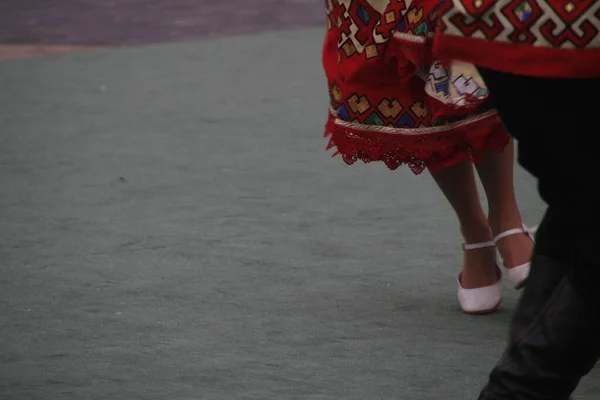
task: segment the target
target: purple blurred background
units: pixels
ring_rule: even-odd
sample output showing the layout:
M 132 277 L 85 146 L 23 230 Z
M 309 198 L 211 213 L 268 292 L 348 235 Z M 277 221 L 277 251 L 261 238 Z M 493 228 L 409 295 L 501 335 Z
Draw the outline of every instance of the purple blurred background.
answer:
M 234 35 L 323 24 L 323 0 L 5 0 L 0 2 L 0 44 L 31 45 L 35 44 L 52 45 L 114 46 L 185 40 L 211 36 Z

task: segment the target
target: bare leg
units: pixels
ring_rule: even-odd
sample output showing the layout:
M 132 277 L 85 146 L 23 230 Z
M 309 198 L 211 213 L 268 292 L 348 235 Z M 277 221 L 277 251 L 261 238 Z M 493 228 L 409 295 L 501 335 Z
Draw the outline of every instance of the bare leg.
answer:
M 487 196 L 489 209 L 488 218 L 490 227 L 495 235 L 510 229 L 519 228 L 522 224 L 522 220 L 517 203 L 514 188 L 514 160 L 515 154 L 514 143 L 511 141 L 503 153 L 488 152 L 483 160 L 475 165 Z M 507 268 L 514 267 L 529 262 L 532 255 L 534 244 L 525 234 L 506 237 L 498 242 L 497 246 Z
M 467 244 L 486 242 L 492 240 L 492 233 L 479 199 L 475 179 L 474 169 L 471 163 L 464 161 L 453 166 L 441 169 L 433 177 L 455 211 L 457 215 L 464 239 Z M 497 282 L 497 273 L 495 263 L 495 248 L 484 248 L 465 252 L 461 283 L 464 288 L 468 289 L 489 286 Z

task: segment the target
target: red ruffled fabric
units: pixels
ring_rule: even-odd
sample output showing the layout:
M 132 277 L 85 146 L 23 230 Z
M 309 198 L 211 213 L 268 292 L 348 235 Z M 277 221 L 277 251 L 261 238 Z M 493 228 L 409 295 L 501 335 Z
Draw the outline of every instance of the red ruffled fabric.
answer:
M 391 170 L 395 170 L 404 164 L 415 174 L 419 174 L 428 169 L 434 174 L 441 168 L 448 167 L 464 160 L 476 163 L 481 160 L 487 151 L 502 152 L 511 140 L 496 115 L 487 118 L 471 124 L 465 125 L 449 131 L 437 134 L 411 135 L 393 134 L 368 130 L 362 130 L 336 124 L 334 115 L 330 114 L 325 130 L 324 136 L 329 138 L 327 149 L 335 148 L 334 157 L 340 155 L 346 164 L 351 165 L 360 160 L 365 163 L 381 161 Z

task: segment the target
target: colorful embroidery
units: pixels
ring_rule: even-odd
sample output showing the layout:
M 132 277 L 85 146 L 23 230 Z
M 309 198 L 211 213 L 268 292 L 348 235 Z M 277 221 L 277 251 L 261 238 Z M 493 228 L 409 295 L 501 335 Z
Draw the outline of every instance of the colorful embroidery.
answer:
M 592 47 L 600 48 L 600 1 L 592 0 L 570 0 L 565 1 L 553 0 L 454 0 L 443 3 L 441 12 L 442 28 L 444 34 L 491 40 L 508 43 L 532 45 L 531 46 L 570 49 L 582 49 Z
M 489 92 L 477 70 L 472 64 L 457 62 L 452 62 L 448 68 L 444 68 L 439 61 L 435 61 L 431 66 L 426 77 L 425 92 L 440 102 L 451 106 L 466 107 L 473 102 L 480 102 L 488 98 Z
M 495 112 L 487 104 L 487 90 L 474 66 L 464 63 L 452 63 L 447 69 L 431 57 L 431 43 L 437 22 L 435 10 L 438 6 L 438 0 L 327 0 L 328 31 L 323 57 L 328 80 L 332 112 L 326 133 L 331 136 L 330 145 L 336 147 L 346 162 L 351 163 L 359 159 L 366 161 L 382 161 L 393 170 L 405 162 L 417 173 L 428 167 L 434 170 L 462 159 L 476 159 L 487 150 L 501 150 L 508 140 Z
M 383 45 L 392 35 L 402 12 L 407 8 L 404 0 L 326 0 L 326 7 L 329 30 L 334 30 L 339 37 L 338 44 L 340 51 L 340 62 L 346 58 L 361 55 L 367 59 L 371 59 L 380 56 Z
M 415 1 L 410 8 L 405 0 L 329 0 L 325 3 L 330 28 L 338 37 L 338 63 L 341 64 L 352 58 L 361 58 L 365 61 L 383 57 L 386 42 L 392 38 L 400 42 L 423 44 L 430 39 L 437 23 L 433 9 L 427 13 L 423 7 L 417 7 Z M 339 83 L 335 82 L 330 87 L 331 104 L 337 111 L 339 118 L 348 121 L 352 120 L 368 124 L 394 126 L 400 128 L 413 128 L 417 129 L 421 126 L 436 126 L 447 122 L 444 118 L 428 119 L 429 113 L 427 106 L 422 100 L 409 104 L 403 103 L 397 98 L 376 99 L 373 106 L 365 94 L 357 93 L 346 95 L 344 101 Z M 429 65 L 419 65 L 420 69 L 413 70 L 415 74 L 424 80 L 425 92 L 440 102 L 453 106 L 465 107 L 475 100 L 480 101 L 488 97 L 487 90 L 477 71 L 473 66 L 463 63 L 453 63 L 449 69 L 445 69 L 439 62 L 434 62 Z M 412 60 L 416 65 L 421 62 Z

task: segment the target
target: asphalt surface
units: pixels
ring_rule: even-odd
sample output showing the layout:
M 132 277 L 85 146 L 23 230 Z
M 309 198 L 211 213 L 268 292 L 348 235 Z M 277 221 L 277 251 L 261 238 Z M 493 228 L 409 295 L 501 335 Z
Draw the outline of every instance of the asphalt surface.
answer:
M 0 399 L 13 400 L 192 400 L 255 400 L 474 399 L 500 354 L 517 294 L 508 288 L 501 313 L 486 317 L 470 317 L 460 314 L 455 299 L 455 277 L 461 262 L 460 241 L 453 214 L 430 178 L 403 170 L 390 172 L 380 165 L 348 167 L 324 151 L 326 141 L 321 136 L 328 101 L 319 62 L 322 29 L 307 29 L 73 54 L 0 62 L 0 261 Z M 543 211 L 532 180 L 518 169 L 516 183 L 524 217 L 530 224 L 538 221 Z M 577 399 L 592 400 L 600 397 L 597 370 L 581 384 Z

